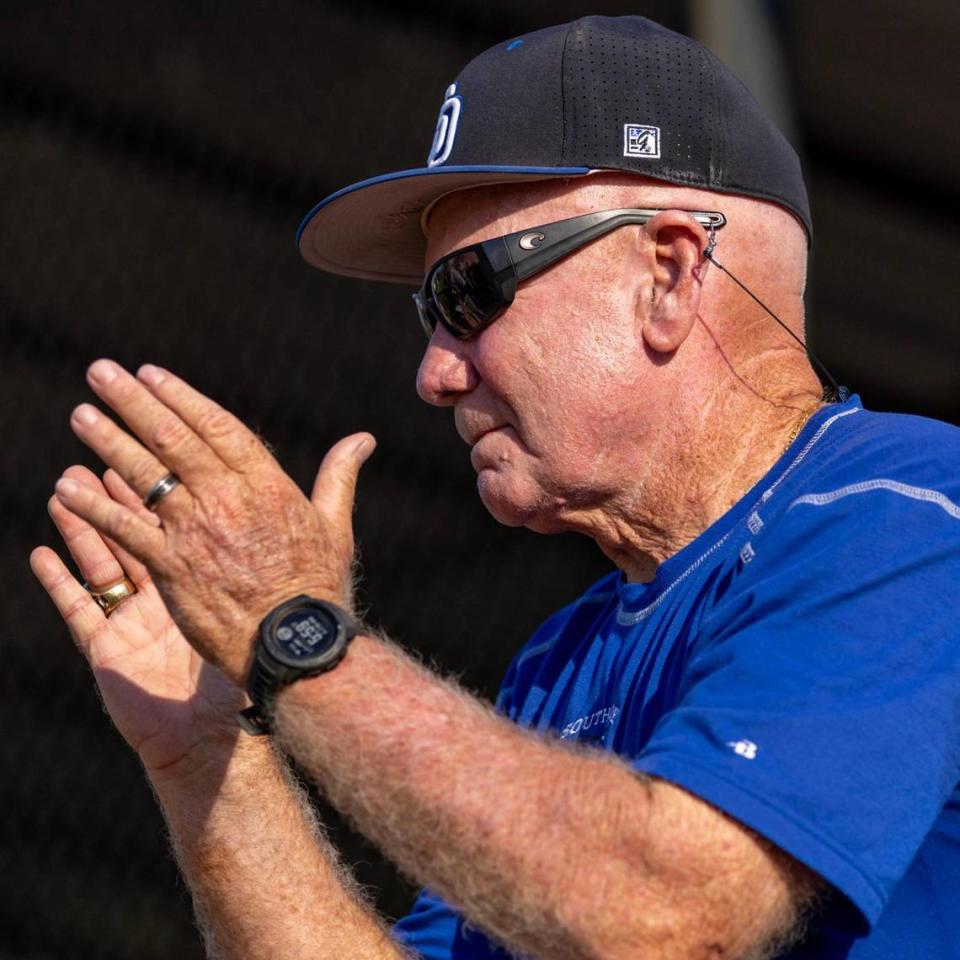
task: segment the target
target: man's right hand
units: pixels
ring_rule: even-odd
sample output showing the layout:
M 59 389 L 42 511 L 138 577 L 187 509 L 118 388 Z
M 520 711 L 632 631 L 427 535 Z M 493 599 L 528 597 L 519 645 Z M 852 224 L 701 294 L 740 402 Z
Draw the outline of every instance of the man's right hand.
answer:
M 118 729 L 142 760 L 149 776 L 156 781 L 191 777 L 209 763 L 222 763 L 235 746 L 239 731 L 233 715 L 246 704 L 244 694 L 213 667 L 203 661 L 185 639 L 168 612 L 145 567 L 115 544 L 105 541 L 88 523 L 68 511 L 55 496 L 49 500 L 48 510 L 85 581 L 97 590 L 127 577 L 137 586 L 137 594 L 122 601 L 108 619 L 82 583 L 72 575 L 58 555 L 48 547 L 39 547 L 30 555 L 31 568 L 57 607 L 78 646 L 90 664 L 105 705 Z M 88 469 L 72 466 L 67 475 L 135 510 L 152 524 L 158 522 L 117 474 L 108 470 L 103 483 Z

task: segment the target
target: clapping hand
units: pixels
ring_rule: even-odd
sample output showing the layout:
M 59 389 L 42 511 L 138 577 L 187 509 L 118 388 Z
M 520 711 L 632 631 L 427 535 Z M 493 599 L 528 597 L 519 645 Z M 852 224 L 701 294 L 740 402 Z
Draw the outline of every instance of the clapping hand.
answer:
M 129 490 L 114 498 L 70 468 L 57 484 L 55 513 L 91 528 L 149 576 L 171 616 L 194 649 L 239 687 L 248 673 L 258 623 L 274 605 L 303 592 L 350 607 L 353 554 L 352 511 L 357 473 L 376 443 L 368 433 L 346 437 L 329 450 L 318 473 L 310 502 L 256 436 L 236 418 L 172 374 L 151 366 L 142 367 L 136 378 L 112 361 L 102 360 L 91 366 L 87 379 L 95 393 L 127 424 L 130 434 L 89 403 L 76 408 L 70 422 L 76 435 L 100 456 Z M 155 502 L 152 514 L 139 503 L 169 473 L 180 481 Z M 46 585 L 61 575 L 48 551 L 35 556 L 35 568 Z M 75 583 L 71 602 L 81 605 L 80 585 Z M 97 608 L 88 606 L 85 616 L 93 617 Z
M 146 567 L 118 545 L 103 538 L 92 526 L 69 511 L 54 495 L 47 507 L 85 582 L 95 591 L 128 577 L 137 593 L 120 603 L 108 618 L 54 550 L 39 546 L 31 555 L 31 567 L 62 615 L 76 643 L 89 662 L 106 707 L 120 731 L 153 776 L 181 774 L 193 762 L 204 762 L 196 746 L 221 743 L 228 749 L 238 733 L 232 715 L 245 704 L 244 695 L 217 670 L 206 663 L 187 642 L 169 613 Z M 157 522 L 117 473 L 108 470 L 103 483 L 86 468 L 74 466 L 64 474 L 99 497 L 110 497 L 137 515 L 144 523 L 155 527 Z

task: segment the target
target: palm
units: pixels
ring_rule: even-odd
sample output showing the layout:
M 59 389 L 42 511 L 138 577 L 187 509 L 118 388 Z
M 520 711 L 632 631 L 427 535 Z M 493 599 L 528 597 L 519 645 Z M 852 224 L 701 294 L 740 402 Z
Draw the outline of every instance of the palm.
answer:
M 158 770 L 182 761 L 201 740 L 233 738 L 238 730 L 232 715 L 245 704 L 242 693 L 216 670 L 203 661 L 186 640 L 171 617 L 155 586 L 149 582 L 141 584 L 138 594 L 123 602 L 89 639 L 89 658 L 106 707 L 123 735 L 150 770 Z
M 90 662 L 105 705 L 120 732 L 152 772 L 179 765 L 197 747 L 221 741 L 231 745 L 239 730 L 232 715 L 243 706 L 243 694 L 214 668 L 202 661 L 177 627 L 144 565 L 117 545 L 104 539 L 87 523 L 51 497 L 50 514 L 78 566 L 82 578 L 107 585 L 126 575 L 136 584 L 137 592 L 121 602 L 107 618 L 53 550 L 41 546 L 31 556 L 31 566 L 64 618 L 76 642 Z M 105 485 L 84 467 L 71 467 L 66 474 L 96 490 L 108 494 L 153 520 L 140 504 L 139 499 L 119 477 L 108 471 Z M 196 755 L 202 763 L 203 750 Z

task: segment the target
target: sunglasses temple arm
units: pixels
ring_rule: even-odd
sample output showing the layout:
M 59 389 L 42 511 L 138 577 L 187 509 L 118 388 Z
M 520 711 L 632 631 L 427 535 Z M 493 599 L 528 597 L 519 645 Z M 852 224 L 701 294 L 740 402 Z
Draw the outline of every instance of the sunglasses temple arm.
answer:
M 514 251 L 512 254 L 518 281 L 522 281 L 553 264 L 588 243 L 622 226 L 630 224 L 645 224 L 663 210 L 625 210 L 611 213 L 607 211 L 575 218 L 585 224 L 561 239 L 552 239 L 546 248 L 533 250 L 518 256 Z M 702 212 L 691 212 L 692 216 L 703 226 L 711 231 L 726 225 L 726 218 L 721 214 Z M 535 232 L 535 230 L 524 231 L 525 236 Z M 515 247 L 511 242 L 507 247 Z
M 516 268 L 518 281 L 522 281 L 565 257 L 586 244 L 627 223 L 634 222 L 645 223 L 649 218 L 640 219 L 623 214 L 611 217 L 593 216 L 588 223 L 559 239 L 551 240 L 548 246 L 543 249 L 536 249 L 519 257 L 512 251 Z

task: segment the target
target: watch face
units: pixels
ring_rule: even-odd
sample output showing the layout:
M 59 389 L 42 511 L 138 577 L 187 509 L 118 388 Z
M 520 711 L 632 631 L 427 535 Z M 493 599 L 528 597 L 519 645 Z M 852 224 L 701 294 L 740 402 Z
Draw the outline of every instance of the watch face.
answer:
M 316 666 L 324 664 L 325 656 L 336 650 L 340 629 L 338 621 L 326 610 L 308 607 L 292 611 L 281 618 L 268 634 L 268 645 L 271 649 L 271 653 L 281 661 L 292 666 Z

